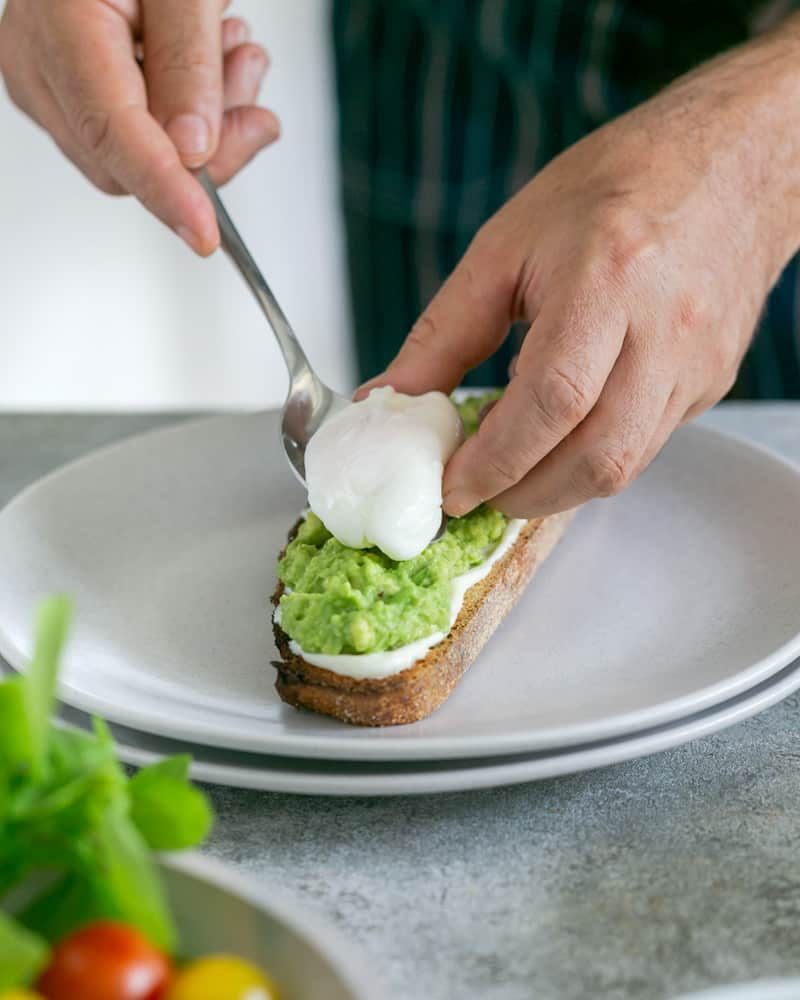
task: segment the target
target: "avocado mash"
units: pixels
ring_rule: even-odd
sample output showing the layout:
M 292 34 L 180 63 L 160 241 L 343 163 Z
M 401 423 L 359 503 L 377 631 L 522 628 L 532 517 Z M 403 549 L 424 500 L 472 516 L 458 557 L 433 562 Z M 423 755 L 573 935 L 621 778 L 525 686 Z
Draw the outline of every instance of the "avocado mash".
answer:
M 379 652 L 396 648 L 439 631 L 447 631 L 450 624 L 450 581 L 483 562 L 505 533 L 507 519 L 497 511 L 482 505 L 462 518 L 451 518 L 444 537 L 410 560 L 396 562 L 377 549 L 351 549 L 334 539 L 314 513 L 309 513 L 279 563 L 278 574 L 288 591 L 280 598 L 281 628 L 306 651 L 327 654 Z M 468 433 L 475 431 L 481 407 L 498 393 L 468 400 L 458 407 Z

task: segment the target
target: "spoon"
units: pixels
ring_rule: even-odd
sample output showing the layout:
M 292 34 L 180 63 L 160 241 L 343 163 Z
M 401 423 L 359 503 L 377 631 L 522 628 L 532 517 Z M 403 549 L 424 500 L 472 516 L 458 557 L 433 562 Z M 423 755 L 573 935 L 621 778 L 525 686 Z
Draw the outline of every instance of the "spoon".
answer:
M 249 286 L 264 313 L 280 347 L 289 375 L 289 391 L 282 411 L 281 432 L 283 447 L 291 469 L 302 485 L 306 487 L 305 452 L 309 441 L 325 420 L 350 404 L 349 400 L 335 392 L 320 379 L 311 366 L 303 349 L 269 286 L 233 223 L 214 185 L 206 171 L 197 172 L 197 177 L 209 197 L 214 208 L 220 232 L 221 244 Z
M 288 394 L 282 411 L 281 434 L 284 451 L 293 472 L 302 485 L 306 487 L 305 452 L 309 441 L 325 420 L 350 404 L 349 400 L 335 392 L 320 379 L 311 366 L 295 334 L 270 288 L 228 214 L 215 186 L 205 170 L 200 170 L 196 176 L 208 195 L 214 208 L 220 232 L 221 244 L 247 283 L 258 302 L 277 340 L 287 367 L 290 381 Z M 446 530 L 447 518 L 443 512 L 441 523 L 431 543 L 441 539 Z

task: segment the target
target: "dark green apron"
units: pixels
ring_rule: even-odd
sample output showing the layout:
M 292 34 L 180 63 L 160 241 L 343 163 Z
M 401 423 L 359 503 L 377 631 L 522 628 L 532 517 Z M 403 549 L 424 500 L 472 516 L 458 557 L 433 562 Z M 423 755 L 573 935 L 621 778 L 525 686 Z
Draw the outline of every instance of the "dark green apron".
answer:
M 478 227 L 551 158 L 586 133 L 647 98 L 666 83 L 704 59 L 753 35 L 766 8 L 755 0 L 334 0 L 333 29 L 336 59 L 343 202 L 356 343 L 361 377 L 381 371 L 395 354 L 413 321 L 457 262 Z M 790 264 L 769 299 L 759 331 L 742 368 L 735 395 L 756 398 L 800 398 L 800 369 L 797 330 L 797 260 Z M 515 334 L 498 354 L 470 375 L 471 384 L 501 384 L 520 335 Z

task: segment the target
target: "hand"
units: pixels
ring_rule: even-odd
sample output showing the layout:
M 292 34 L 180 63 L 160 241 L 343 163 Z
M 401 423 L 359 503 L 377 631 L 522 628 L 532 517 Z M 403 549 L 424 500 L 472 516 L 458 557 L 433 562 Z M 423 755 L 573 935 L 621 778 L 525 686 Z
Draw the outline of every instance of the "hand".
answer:
M 203 256 L 214 251 L 219 239 L 213 208 L 190 170 L 206 164 L 215 183 L 224 183 L 277 135 L 280 127 L 273 113 L 255 104 L 268 61 L 263 48 L 248 41 L 248 26 L 238 18 L 222 19 L 224 0 L 33 0 L 8 0 L 0 26 L 0 67 L 11 99 L 51 135 L 63 152 L 100 189 L 111 194 L 132 194 Z M 141 67 L 136 57 L 140 50 L 144 60 Z
M 468 371 L 496 350 L 515 320 L 532 323 L 505 394 L 447 466 L 443 485 L 446 512 L 460 516 L 485 500 L 511 516 L 532 517 L 568 509 L 591 498 L 618 493 L 648 465 L 676 427 L 719 400 L 731 386 L 768 292 L 799 242 L 797 122 L 787 123 L 785 108 L 797 109 L 800 96 L 798 21 L 790 31 L 745 47 L 686 77 L 648 103 L 585 138 L 548 165 L 482 228 L 461 262 L 421 317 L 389 370 L 360 390 L 387 383 L 404 392 L 450 391 Z

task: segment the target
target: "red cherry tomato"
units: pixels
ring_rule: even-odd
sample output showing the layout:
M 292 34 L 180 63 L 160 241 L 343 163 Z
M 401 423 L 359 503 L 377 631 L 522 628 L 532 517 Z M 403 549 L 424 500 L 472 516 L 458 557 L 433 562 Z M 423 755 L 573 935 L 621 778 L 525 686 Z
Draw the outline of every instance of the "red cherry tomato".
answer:
M 54 949 L 50 963 L 38 981 L 37 988 L 47 1000 L 150 1000 L 159 1000 L 166 988 L 171 972 L 169 960 L 158 951 L 136 930 L 123 924 L 103 921 L 92 924 L 66 937 Z

